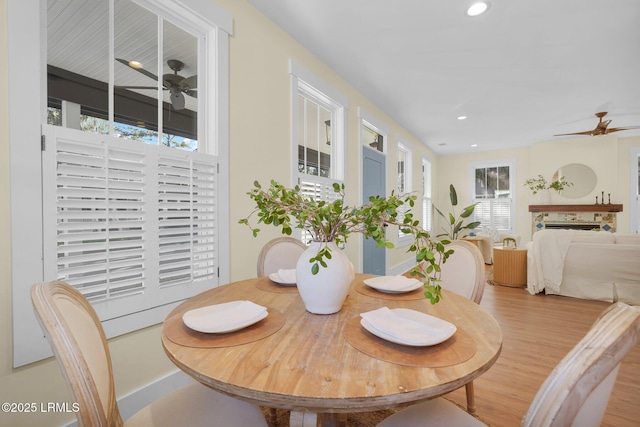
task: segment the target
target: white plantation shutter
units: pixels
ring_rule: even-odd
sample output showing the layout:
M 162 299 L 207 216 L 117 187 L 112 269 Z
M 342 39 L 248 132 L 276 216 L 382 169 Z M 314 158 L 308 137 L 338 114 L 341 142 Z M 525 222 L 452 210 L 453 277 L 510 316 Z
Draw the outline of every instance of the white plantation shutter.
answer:
M 512 198 L 498 198 L 496 199 L 477 199 L 473 202 L 480 202 L 474 209 L 474 221 L 481 221 L 479 228 L 492 226 L 499 230 L 511 230 L 511 226 Z
M 492 200 L 492 219 L 493 225 L 496 229 L 501 230 L 510 230 L 512 226 L 511 227 L 511 222 L 512 198 L 500 198 Z
M 186 153 L 161 147 L 161 153 L 158 163 L 159 242 L 159 278 L 161 287 L 211 278 L 217 274 L 215 194 L 216 182 L 215 164 L 211 160 L 212 156 L 195 153 Z
M 47 146 L 43 154 L 44 265 L 46 277 L 65 281 L 79 290 L 91 301 L 102 320 L 118 317 L 186 298 L 217 284 L 217 257 L 215 193 L 216 185 L 216 160 L 214 156 L 175 150 L 134 141 L 90 134 L 83 132 L 47 126 L 45 130 Z
M 422 226 L 424 230 L 431 231 L 432 229 L 432 214 L 433 210 L 432 205 L 432 201 L 430 197 L 423 197 L 422 204 Z
M 305 174 L 300 174 L 298 180 L 301 193 L 305 198 L 313 199 L 317 201 L 323 201 L 332 202 L 338 199 L 340 195 L 334 191 L 333 184 L 336 183 L 340 184 L 343 182 L 338 180 L 316 176 Z M 302 230 L 301 236 L 301 240 L 307 244 L 311 243 L 312 235 L 305 230 Z

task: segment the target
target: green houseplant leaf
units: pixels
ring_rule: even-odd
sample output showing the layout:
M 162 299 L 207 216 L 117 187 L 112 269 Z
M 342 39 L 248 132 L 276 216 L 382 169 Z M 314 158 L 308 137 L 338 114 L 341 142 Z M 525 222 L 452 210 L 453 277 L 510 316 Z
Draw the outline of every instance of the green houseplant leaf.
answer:
M 462 230 L 471 230 L 476 228 L 482 223 L 476 221 L 464 224 L 464 220 L 471 217 L 478 203 L 473 204 L 463 208 L 461 213 L 457 216 L 455 207 L 458 205 L 458 198 L 456 190 L 454 186 L 450 185 L 450 190 L 449 194 L 451 206 L 451 212 L 445 215 L 441 210 L 434 206 L 434 208 L 439 215 L 445 219 L 445 221 L 448 225 L 448 229 L 445 229 L 446 233 L 439 234 L 437 237 L 448 236 L 451 240 L 455 240 L 459 238 L 459 235 Z

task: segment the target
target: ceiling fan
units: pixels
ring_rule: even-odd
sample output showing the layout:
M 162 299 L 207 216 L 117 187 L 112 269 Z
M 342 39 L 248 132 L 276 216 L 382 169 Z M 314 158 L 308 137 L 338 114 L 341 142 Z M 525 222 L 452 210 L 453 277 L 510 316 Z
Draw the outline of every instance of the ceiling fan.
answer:
M 608 128 L 608 126 L 612 120 L 602 120 L 607 114 L 607 112 L 599 112 L 594 115 L 600 119 L 595 129 L 587 131 L 578 132 L 561 134 L 554 135 L 554 136 L 577 135 L 586 135 L 593 136 L 604 135 L 615 132 L 632 129 L 636 129 L 640 128 L 640 126 L 622 127 Z
M 175 110 L 182 110 L 185 106 L 185 101 L 184 94 L 192 97 L 197 98 L 197 75 L 185 78 L 178 74 L 184 67 L 184 63 L 175 59 L 170 59 L 166 61 L 170 69 L 175 72 L 172 74 L 164 74 L 162 77 L 162 83 L 164 90 L 169 90 L 171 103 Z M 116 58 L 117 61 L 158 82 L 158 77 L 152 73 L 144 69 L 140 63 L 133 61 L 128 61 L 120 58 Z M 157 90 L 156 86 L 116 86 L 120 88 L 135 89 L 146 89 Z

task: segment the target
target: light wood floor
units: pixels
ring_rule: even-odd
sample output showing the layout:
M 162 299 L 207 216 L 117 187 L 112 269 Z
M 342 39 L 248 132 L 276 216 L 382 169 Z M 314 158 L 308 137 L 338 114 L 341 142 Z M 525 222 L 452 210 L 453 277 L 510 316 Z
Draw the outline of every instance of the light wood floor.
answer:
M 481 305 L 493 314 L 501 326 L 503 333 L 503 348 L 500 357 L 490 370 L 475 381 L 477 413 L 482 420 L 493 427 L 504 427 L 517 426 L 538 389 L 554 367 L 583 336 L 609 303 L 548 295 L 530 295 L 525 289 L 486 285 Z M 640 344 L 624 358 L 602 425 L 611 427 L 640 426 Z M 460 405 L 466 405 L 464 388 L 446 396 Z

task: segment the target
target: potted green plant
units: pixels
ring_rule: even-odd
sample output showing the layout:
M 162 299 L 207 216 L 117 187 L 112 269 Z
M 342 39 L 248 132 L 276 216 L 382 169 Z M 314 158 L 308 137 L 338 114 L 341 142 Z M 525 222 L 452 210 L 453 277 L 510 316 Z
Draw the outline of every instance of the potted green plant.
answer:
M 434 206 L 435 209 L 440 216 L 444 218 L 448 226 L 447 233 L 440 234 L 436 237 L 448 236 L 452 240 L 456 240 L 460 237 L 460 233 L 464 230 L 472 230 L 478 227 L 482 223 L 476 221 L 465 224 L 464 221 L 473 214 L 475 207 L 478 203 L 475 203 L 462 209 L 461 215 L 457 215 L 455 209 L 458 203 L 457 193 L 455 188 L 451 183 L 450 188 L 450 194 L 451 212 L 447 215 Z
M 252 190 L 246 194 L 256 203 L 255 209 L 238 223 L 247 225 L 256 237 L 261 229 L 251 226 L 250 221 L 254 214 L 258 217 L 257 223 L 281 227 L 283 235 L 291 235 L 294 228 L 305 229 L 311 234 L 313 241 L 298 263 L 296 270 L 298 285 L 301 297 L 305 300 L 306 293 L 326 293 L 327 287 L 338 281 L 347 282 L 339 304 L 334 303 L 331 308 L 322 309 L 325 315 L 339 310 L 346 296 L 352 277 L 348 279 L 325 279 L 330 270 L 343 270 L 344 259 L 350 264 L 346 256 L 337 246 L 346 243 L 351 234 L 358 233 L 374 239 L 379 247 L 394 248 L 394 244 L 386 239 L 385 225 L 398 225 L 403 233 L 412 234 L 415 238 L 408 251 L 414 252 L 417 266 L 411 273 L 422 280 L 426 289 L 425 295 L 434 305 L 441 297 L 441 288 L 439 284 L 440 266 L 453 251 L 444 249 L 448 241 L 433 240 L 430 235 L 420 227 L 419 221 L 414 220 L 410 210 L 399 214 L 399 207 L 408 205 L 413 208 L 417 196 L 411 194 L 398 196 L 393 193 L 388 197 L 371 197 L 368 204 L 357 207 L 352 207 L 345 204 L 345 187 L 336 183 L 332 186 L 337 198 L 333 201 L 318 201 L 304 196 L 298 186 L 287 188 L 272 179 L 269 188 L 265 189 L 256 181 Z M 311 285 L 312 291 L 308 290 L 304 280 L 323 282 Z M 310 308 L 306 300 L 305 305 L 310 312 L 319 311 Z

